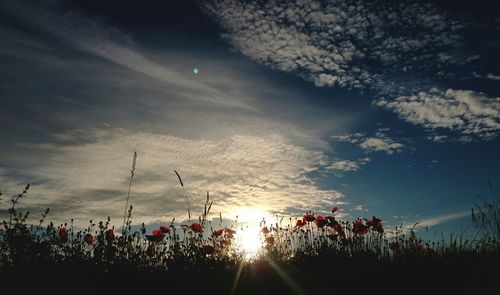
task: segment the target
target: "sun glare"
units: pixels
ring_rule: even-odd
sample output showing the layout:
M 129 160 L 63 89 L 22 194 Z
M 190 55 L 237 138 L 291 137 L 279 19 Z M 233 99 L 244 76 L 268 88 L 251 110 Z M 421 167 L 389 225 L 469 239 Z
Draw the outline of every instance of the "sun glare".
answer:
M 258 255 L 262 248 L 261 223 L 265 219 L 268 223 L 271 219 L 271 217 L 265 210 L 258 208 L 243 208 L 236 211 L 236 215 L 238 220 L 238 230 L 236 236 L 236 245 L 243 253 L 245 260 L 252 260 Z

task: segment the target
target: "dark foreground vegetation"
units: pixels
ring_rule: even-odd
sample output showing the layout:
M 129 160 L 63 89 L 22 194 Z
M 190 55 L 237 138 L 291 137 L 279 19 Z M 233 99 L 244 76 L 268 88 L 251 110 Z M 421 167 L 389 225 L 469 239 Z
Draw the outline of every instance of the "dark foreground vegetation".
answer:
M 485 202 L 472 211 L 473 226 L 468 232 L 440 241 L 424 241 L 418 238 L 412 228 L 385 230 L 380 219 L 375 217 L 348 222 L 337 220 L 334 207 L 330 216 L 321 216 L 308 212 L 300 219 L 289 219 L 272 224 L 260 223 L 261 251 L 250 258 L 235 242 L 241 229 L 238 225 L 217 228 L 216 221 L 207 219 L 211 206 L 208 197 L 204 212 L 196 221 L 182 225 L 171 223 L 147 233 L 145 226 L 132 230 L 131 224 L 132 206 L 128 210 L 122 229 L 118 232 L 108 221 L 91 223 L 84 229 L 76 230 L 73 223 L 57 225 L 46 223 L 48 209 L 36 225 L 28 222 L 28 214 L 17 210 L 16 205 L 27 193 L 29 185 L 21 194 L 14 196 L 9 210 L 10 216 L 0 227 L 0 282 L 4 290 L 34 291 L 56 293 L 135 292 L 205 294 L 334 294 L 368 292 L 378 294 L 386 293 L 409 294 L 500 294 L 500 205 L 497 201 Z

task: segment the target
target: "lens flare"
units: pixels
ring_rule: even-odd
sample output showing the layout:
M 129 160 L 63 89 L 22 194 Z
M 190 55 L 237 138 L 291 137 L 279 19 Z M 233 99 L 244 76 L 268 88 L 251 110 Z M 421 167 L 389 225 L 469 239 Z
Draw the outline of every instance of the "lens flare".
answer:
M 265 210 L 258 208 L 243 208 L 236 211 L 239 225 L 235 240 L 238 249 L 242 251 L 243 257 L 247 260 L 251 260 L 257 257 L 262 249 L 261 223 L 264 219 L 269 222 L 271 219 L 270 215 Z

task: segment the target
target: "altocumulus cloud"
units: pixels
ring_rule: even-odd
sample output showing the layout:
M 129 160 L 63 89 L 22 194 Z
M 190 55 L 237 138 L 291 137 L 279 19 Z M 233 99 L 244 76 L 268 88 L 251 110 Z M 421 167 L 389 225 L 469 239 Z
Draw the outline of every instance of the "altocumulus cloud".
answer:
M 463 73 L 457 72 L 457 68 L 464 69 L 481 59 L 481 55 L 471 51 L 466 39 L 475 26 L 471 20 L 455 12 L 447 11 L 433 4 L 414 1 L 354 1 L 333 0 L 329 1 L 302 0 L 298 1 L 245 1 L 227 0 L 202 2 L 205 11 L 216 19 L 223 29 L 222 37 L 244 54 L 256 61 L 282 71 L 293 73 L 320 86 L 337 86 L 372 92 L 381 100 L 374 105 L 394 111 L 403 119 L 411 123 L 421 125 L 431 134 L 428 138 L 435 141 L 442 141 L 449 138 L 445 133 L 438 133 L 437 126 L 443 131 L 452 132 L 463 138 L 471 135 L 482 139 L 494 137 L 498 134 L 498 117 L 494 114 L 479 113 L 469 107 L 480 103 L 487 108 L 497 103 L 495 98 L 491 99 L 486 96 L 470 99 L 466 102 L 460 99 L 465 96 L 472 97 L 472 90 L 450 90 L 436 98 L 428 100 L 421 98 L 427 95 L 418 94 L 417 102 L 411 97 L 436 86 L 444 81 L 463 78 Z M 426 115 L 414 109 L 415 105 L 425 110 L 449 108 L 453 114 L 443 113 L 445 117 L 441 123 L 432 118 L 433 114 Z M 366 148 L 376 150 L 383 145 L 382 141 L 374 139 L 367 143 Z M 468 79 L 479 76 L 491 77 L 495 75 L 484 73 L 469 74 Z M 450 119 L 455 122 L 444 122 Z
M 347 142 L 358 145 L 361 148 L 367 153 L 374 152 L 384 152 L 389 155 L 397 152 L 401 152 L 405 149 L 405 145 L 391 138 L 387 135 L 385 131 L 380 131 L 375 132 L 372 136 L 368 136 L 364 133 L 360 132 L 348 134 L 336 135 L 330 137 L 336 141 L 343 142 Z
M 79 221 L 109 217 L 117 221 L 122 216 L 133 150 L 138 152 L 136 176 L 132 190 L 131 203 L 134 207 L 135 222 L 169 221 L 173 216 L 181 220 L 186 219 L 186 205 L 172 169 L 177 169 L 183 178 L 195 214 L 201 212 L 206 191 L 210 191 L 214 202 L 212 211 L 229 217 L 238 207 L 268 207 L 271 212 L 287 214 L 311 209 L 321 210 L 339 202 L 342 195 L 338 191 L 321 189 L 307 176 L 309 172 L 316 171 L 319 163 L 325 163 L 326 159 L 322 152 L 308 150 L 272 136 L 263 137 L 238 135 L 219 141 L 183 139 L 179 137 L 141 132 L 135 133 L 112 127 L 100 129 L 77 130 L 62 134 L 55 134 L 56 142 L 28 146 L 35 150 L 42 150 L 47 157 L 45 162 L 25 172 L 36 184 L 32 195 L 22 202 L 29 207 L 52 207 L 54 220 L 63 222 L 72 217 Z M 16 188 L 21 189 L 22 185 L 10 176 L 8 169 L 1 169 L 0 174 L 3 185 L 14 194 Z
M 432 130 L 449 129 L 456 131 L 464 135 L 461 139 L 466 140 L 473 138 L 491 139 L 499 134 L 500 130 L 500 97 L 491 98 L 482 93 L 466 90 L 457 90 L 449 89 L 443 93 L 435 88 L 427 92 L 421 92 L 416 95 L 410 96 L 401 96 L 392 101 L 384 99 L 379 100 L 375 103 L 376 105 L 396 112 L 401 118 L 411 123 L 424 126 Z M 442 139 L 438 134 L 433 137 L 436 142 Z
M 447 76 L 453 74 L 445 69 L 450 66 L 466 64 L 470 57 L 461 50 L 466 23 L 460 16 L 446 12 L 430 4 L 407 1 L 401 1 L 397 3 L 384 1 L 316 1 L 312 0 L 296 1 L 228 1 L 208 1 L 204 4 L 205 10 L 217 20 L 225 30 L 222 36 L 243 53 L 257 61 L 281 70 L 295 73 L 319 86 L 339 86 L 362 89 L 368 88 L 384 93 L 405 93 L 412 90 L 422 90 L 420 83 L 425 83 L 429 74 Z M 404 72 L 405 79 L 403 85 L 397 76 Z

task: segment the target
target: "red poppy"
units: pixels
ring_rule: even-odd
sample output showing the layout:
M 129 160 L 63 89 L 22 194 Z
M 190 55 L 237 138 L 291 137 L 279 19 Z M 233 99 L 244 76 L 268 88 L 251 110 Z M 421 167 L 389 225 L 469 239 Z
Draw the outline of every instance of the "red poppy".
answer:
M 65 241 L 66 239 L 67 241 L 68 236 L 68 232 L 66 228 L 65 227 L 61 227 L 59 230 L 59 235 L 61 239 Z
M 269 234 L 270 230 L 269 231 L 268 227 L 263 227 L 261 230 L 264 235 L 265 235 Z
M 266 238 L 265 241 L 266 241 L 268 245 L 273 245 L 275 240 L 274 241 L 274 237 L 272 236 L 270 236 Z
M 226 228 L 224 229 L 226 233 L 236 234 L 236 230 L 234 230 L 230 228 Z
M 400 244 L 397 242 L 390 242 L 389 244 L 389 248 L 392 250 L 398 250 L 400 248 Z
M 302 220 L 298 219 L 296 222 L 296 227 L 299 227 L 300 228 L 304 226 L 305 224 L 306 226 L 306 222 L 305 222 Z
M 111 229 L 110 229 L 105 232 L 105 236 L 108 243 L 110 243 L 114 240 L 115 234 L 114 236 L 114 231 Z
M 376 231 L 380 233 L 383 233 L 384 232 L 383 225 L 381 222 L 378 222 L 373 226 Z
M 94 240 L 93 236 L 89 233 L 87 233 L 84 237 L 85 242 L 89 245 L 92 245 Z
M 414 247 L 416 250 L 420 250 L 424 249 L 424 247 L 422 243 L 416 243 L 414 246 Z
M 165 235 L 161 230 L 157 229 L 156 229 L 152 231 L 152 235 L 147 235 L 146 237 L 149 241 L 154 242 L 161 242 L 163 239 Z
M 315 217 L 313 213 L 308 213 L 304 215 L 303 220 L 303 221 L 307 222 L 311 222 L 315 220 Z
M 367 226 L 372 227 L 373 227 L 373 229 L 380 233 L 382 233 L 384 232 L 383 227 L 382 220 L 374 216 L 373 217 L 371 220 L 367 220 Z
M 334 213 L 338 211 L 338 207 L 333 207 L 331 212 Z
M 159 228 L 162 233 L 168 233 L 170 232 L 170 228 L 167 226 L 160 226 L 160 228 Z
M 224 233 L 224 229 L 219 229 L 221 230 L 214 231 L 212 235 L 215 237 L 219 237 L 220 236 Z
M 364 235 L 364 234 L 368 233 L 369 226 L 368 228 L 368 226 L 364 224 L 362 220 L 358 220 L 353 223 L 353 227 L 352 231 L 356 234 Z
M 340 223 L 336 222 L 338 223 L 335 223 L 332 227 L 335 231 L 340 232 L 338 233 L 342 232 L 342 225 L 341 227 Z
M 216 250 L 215 247 L 214 247 L 210 245 L 204 245 L 202 248 L 204 253 L 207 254 L 211 254 L 215 253 Z
M 325 226 L 328 222 L 323 216 L 319 215 L 318 215 L 316 219 L 316 223 L 317 227 L 321 228 Z
M 190 229 L 194 232 L 199 233 L 203 232 L 203 229 L 201 224 L 197 223 L 192 223 L 190 227 Z

